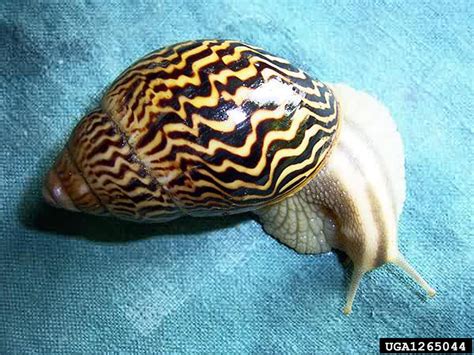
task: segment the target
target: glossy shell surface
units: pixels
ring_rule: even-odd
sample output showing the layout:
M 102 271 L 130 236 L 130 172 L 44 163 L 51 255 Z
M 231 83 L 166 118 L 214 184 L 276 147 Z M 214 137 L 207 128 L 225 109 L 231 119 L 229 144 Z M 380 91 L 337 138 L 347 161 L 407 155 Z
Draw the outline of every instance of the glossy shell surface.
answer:
M 77 191 L 69 194 L 77 209 L 99 214 L 109 214 L 128 219 L 148 221 L 164 221 L 176 218 L 184 214 L 203 216 L 243 212 L 281 200 L 304 186 L 321 167 L 335 138 L 338 125 L 338 106 L 330 89 L 284 60 L 255 47 L 237 41 L 204 40 L 181 43 L 155 51 L 135 63 L 119 76 L 102 99 L 101 107 L 83 118 L 71 135 L 63 160 L 71 160 L 69 169 L 76 169 L 71 173 L 64 170 L 58 172 L 59 177 L 66 180 L 79 174 L 86 183 L 83 199 Z

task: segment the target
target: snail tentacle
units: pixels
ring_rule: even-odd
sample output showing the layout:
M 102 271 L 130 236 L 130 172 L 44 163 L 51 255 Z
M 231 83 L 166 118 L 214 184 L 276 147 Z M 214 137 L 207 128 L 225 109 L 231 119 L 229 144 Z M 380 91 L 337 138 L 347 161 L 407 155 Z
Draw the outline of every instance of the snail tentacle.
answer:
M 416 270 L 405 258 L 403 254 L 399 253 L 396 259 L 392 261 L 393 264 L 399 267 L 403 270 L 417 283 L 426 291 L 429 297 L 434 297 L 436 294 L 436 290 L 432 288 Z
M 343 313 L 347 315 L 351 313 L 352 311 L 352 306 L 358 289 L 363 276 L 364 276 L 365 272 L 362 268 L 361 268 L 356 265 L 354 265 L 354 267 L 349 286 L 346 299 L 346 303 L 343 310 Z

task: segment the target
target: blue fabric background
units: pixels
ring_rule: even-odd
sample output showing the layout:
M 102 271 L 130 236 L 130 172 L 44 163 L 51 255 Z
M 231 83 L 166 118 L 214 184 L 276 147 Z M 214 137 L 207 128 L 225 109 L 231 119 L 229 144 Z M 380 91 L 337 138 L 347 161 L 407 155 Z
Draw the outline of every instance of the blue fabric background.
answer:
M 473 13 L 471 1 L 323 1 L 190 1 L 179 0 L 154 2 L 132 1 L 113 4 L 100 1 L 29 2 L 3 1 L 0 6 L 0 120 L 0 353 L 28 352 L 181 351 L 213 352 L 310 352 L 325 353 L 378 352 L 378 337 L 433 336 L 473 336 L 473 328 L 473 129 Z M 334 253 L 317 256 L 300 256 L 267 236 L 256 221 L 246 215 L 222 219 L 186 219 L 166 225 L 139 225 L 63 212 L 47 207 L 40 200 L 40 179 L 79 118 L 96 103 L 105 87 L 134 60 L 158 47 L 182 40 L 211 37 L 242 39 L 286 58 L 326 82 L 344 82 L 378 96 L 392 111 L 405 142 L 408 194 L 400 228 L 400 248 L 426 279 L 438 290 L 437 298 L 427 301 L 421 289 L 399 270 L 391 265 L 365 276 L 351 317 L 342 314 L 348 274 Z

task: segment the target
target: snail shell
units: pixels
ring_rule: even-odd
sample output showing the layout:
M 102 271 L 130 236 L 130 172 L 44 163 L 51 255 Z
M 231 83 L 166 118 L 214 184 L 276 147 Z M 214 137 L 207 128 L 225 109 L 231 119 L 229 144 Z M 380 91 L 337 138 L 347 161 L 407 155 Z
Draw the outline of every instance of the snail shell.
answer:
M 328 87 L 287 62 L 264 51 L 239 42 L 227 41 L 191 41 L 162 49 L 148 55 L 134 64 L 117 79 L 105 95 L 100 108 L 83 118 L 71 136 L 61 167 L 66 167 L 71 161 L 84 179 L 81 183 L 77 174 L 61 174 L 64 169 L 57 168 L 72 203 L 78 210 L 143 221 L 167 221 L 183 215 L 204 216 L 243 212 L 281 200 L 303 187 L 319 169 L 328 153 L 336 135 L 338 115 L 335 99 Z M 76 196 L 79 184 L 83 195 Z
M 430 294 L 435 293 L 403 259 L 396 246 L 396 230 L 405 194 L 402 144 L 391 117 L 381 105 L 367 95 L 343 86 L 331 87 L 311 77 L 285 60 L 260 49 L 237 41 L 205 40 L 181 43 L 155 51 L 136 62 L 118 77 L 103 97 L 100 107 L 82 118 L 46 179 L 42 194 L 50 204 L 67 209 L 146 222 L 165 222 L 184 215 L 201 216 L 221 215 L 253 211 L 259 216 L 265 230 L 285 244 L 300 252 L 319 253 L 335 248 L 345 251 L 354 263 L 354 273 L 345 310 L 350 312 L 359 281 L 364 273 L 387 262 L 396 263 L 409 272 Z M 351 111 L 351 107 L 365 107 L 365 110 Z M 382 156 L 372 154 L 380 149 Z

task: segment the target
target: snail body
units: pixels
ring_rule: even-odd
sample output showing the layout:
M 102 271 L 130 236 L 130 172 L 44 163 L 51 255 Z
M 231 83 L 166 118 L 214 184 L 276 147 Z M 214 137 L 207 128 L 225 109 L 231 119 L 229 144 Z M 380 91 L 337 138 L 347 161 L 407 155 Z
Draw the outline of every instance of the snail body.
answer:
M 258 215 L 266 231 L 286 245 L 302 253 L 322 253 L 334 248 L 343 250 L 355 264 L 345 310 L 349 314 L 360 279 L 364 273 L 389 262 L 400 265 L 431 294 L 435 293 L 401 256 L 397 246 L 397 226 L 405 196 L 405 184 L 402 142 L 388 111 L 372 97 L 343 85 L 327 85 L 312 78 L 286 61 L 257 48 L 235 41 L 206 40 L 185 42 L 156 51 L 141 59 L 119 76 L 103 97 L 100 107 L 87 115 L 80 121 L 47 177 L 43 190 L 44 197 L 50 204 L 67 209 L 143 222 L 165 222 L 185 215 L 198 216 L 222 215 L 252 211 Z

